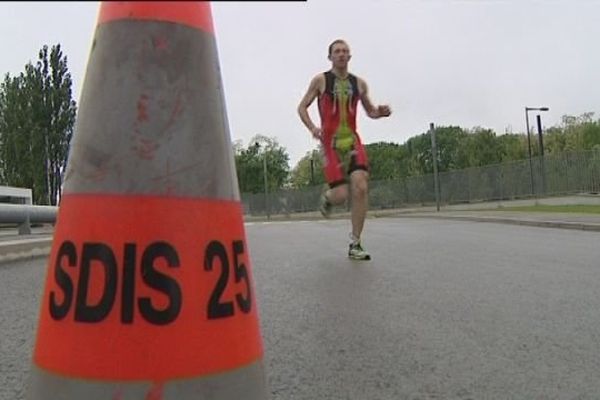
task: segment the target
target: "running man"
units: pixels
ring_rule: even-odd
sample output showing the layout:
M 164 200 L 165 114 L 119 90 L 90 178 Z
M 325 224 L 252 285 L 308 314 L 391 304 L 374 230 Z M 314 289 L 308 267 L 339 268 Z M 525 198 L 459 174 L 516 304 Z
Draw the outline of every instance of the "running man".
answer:
M 308 89 L 297 108 L 301 120 L 311 133 L 313 137 L 321 142 L 324 158 L 324 174 L 329 187 L 320 197 L 320 210 L 324 217 L 329 217 L 333 206 L 341 204 L 347 199 L 349 193 L 348 184 L 348 176 L 350 181 L 352 230 L 348 254 L 351 259 L 362 260 L 369 260 L 371 255 L 362 248 L 361 237 L 368 207 L 368 175 L 369 167 L 366 153 L 356 129 L 357 104 L 359 99 L 368 117 L 374 119 L 391 116 L 391 108 L 386 105 L 375 106 L 369 97 L 367 84 L 364 80 L 349 72 L 348 65 L 351 58 L 350 48 L 344 40 L 339 39 L 332 42 L 328 49 L 328 58 L 332 64 L 331 69 L 326 72 L 317 74 L 311 81 Z M 320 126 L 316 126 L 309 116 L 308 109 L 316 97 L 318 101 L 318 108 L 321 121 Z

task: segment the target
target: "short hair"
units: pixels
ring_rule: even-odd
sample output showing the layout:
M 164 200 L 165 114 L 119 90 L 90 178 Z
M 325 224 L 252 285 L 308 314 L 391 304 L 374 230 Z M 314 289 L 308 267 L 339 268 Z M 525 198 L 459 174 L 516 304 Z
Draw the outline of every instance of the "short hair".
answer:
M 332 52 L 334 45 L 339 44 L 344 44 L 348 46 L 348 43 L 342 39 L 336 39 L 329 45 L 328 50 L 328 55 L 329 57 L 332 53 Z

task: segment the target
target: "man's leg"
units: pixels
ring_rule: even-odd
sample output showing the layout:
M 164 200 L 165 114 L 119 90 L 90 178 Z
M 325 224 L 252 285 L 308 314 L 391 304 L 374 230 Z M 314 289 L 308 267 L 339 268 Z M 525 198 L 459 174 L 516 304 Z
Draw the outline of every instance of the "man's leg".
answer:
M 352 200 L 351 209 L 352 234 L 355 239 L 360 239 L 363 229 L 368 207 L 368 172 L 361 170 L 355 170 L 350 174 Z
M 329 189 L 325 192 L 325 196 L 328 201 L 333 205 L 339 205 L 345 202 L 348 196 L 348 184 L 342 184 Z
M 327 218 L 330 216 L 333 206 L 341 204 L 346 201 L 348 194 L 348 184 L 345 175 L 345 165 L 342 161 L 342 159 L 335 149 L 326 146 L 324 153 L 324 174 L 330 188 L 321 194 L 320 204 L 319 208 L 323 216 Z
M 371 258 L 368 252 L 363 249 L 361 242 L 361 236 L 365 221 L 368 204 L 368 173 L 363 170 L 355 170 L 350 174 L 352 203 L 351 212 L 352 227 L 351 240 L 348 253 L 349 258 L 356 260 L 370 260 Z
M 330 188 L 322 193 L 320 201 L 319 209 L 321 213 L 325 218 L 329 218 L 332 211 L 333 206 L 341 204 L 345 201 L 348 195 L 348 184 L 343 183 Z

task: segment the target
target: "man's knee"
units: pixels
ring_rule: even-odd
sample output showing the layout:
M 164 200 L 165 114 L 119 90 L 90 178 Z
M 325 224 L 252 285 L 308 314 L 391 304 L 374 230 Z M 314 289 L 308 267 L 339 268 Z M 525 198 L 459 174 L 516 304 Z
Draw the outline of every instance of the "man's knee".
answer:
M 353 195 L 359 197 L 366 197 L 367 195 L 368 189 L 368 185 L 366 180 L 362 180 L 357 182 L 353 185 Z
M 338 205 L 344 202 L 346 199 L 348 195 L 348 186 L 347 184 L 343 184 L 330 189 L 330 193 L 328 195 L 329 201 L 334 204 Z
M 351 177 L 352 183 L 352 187 L 353 195 L 363 197 L 367 195 L 368 189 L 368 173 L 365 171 L 359 170 L 353 172 Z

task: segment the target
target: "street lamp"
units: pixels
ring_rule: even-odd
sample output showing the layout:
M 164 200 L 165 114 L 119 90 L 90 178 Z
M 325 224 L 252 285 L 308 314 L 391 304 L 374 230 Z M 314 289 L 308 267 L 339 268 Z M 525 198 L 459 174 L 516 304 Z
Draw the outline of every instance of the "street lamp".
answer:
M 264 198 L 265 210 L 267 215 L 267 219 L 270 219 L 270 214 L 268 198 L 268 192 L 267 165 L 267 153 L 265 150 L 263 153 L 263 167 L 264 189 Z M 255 146 L 257 150 L 261 147 L 259 142 L 255 142 Z
M 530 172 L 531 194 L 533 195 L 535 194 L 533 174 L 532 157 L 531 145 L 530 132 L 528 114 L 529 111 L 547 111 L 550 109 L 547 107 L 525 107 L 526 120 L 526 124 L 528 144 L 528 152 L 529 158 Z M 540 138 L 540 144 L 541 142 L 541 131 L 539 132 Z
M 434 187 L 436 203 L 436 208 L 439 213 L 440 209 L 440 200 L 439 181 L 438 164 L 437 166 L 438 159 L 438 155 L 436 143 L 436 137 L 435 133 L 436 131 L 433 123 L 430 123 L 430 128 L 432 156 L 434 177 Z

